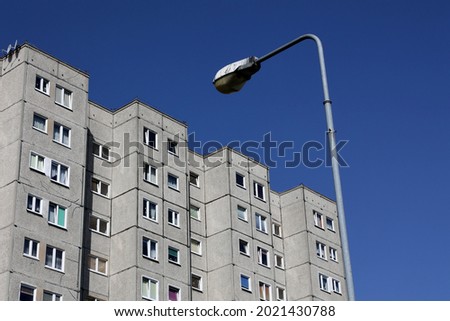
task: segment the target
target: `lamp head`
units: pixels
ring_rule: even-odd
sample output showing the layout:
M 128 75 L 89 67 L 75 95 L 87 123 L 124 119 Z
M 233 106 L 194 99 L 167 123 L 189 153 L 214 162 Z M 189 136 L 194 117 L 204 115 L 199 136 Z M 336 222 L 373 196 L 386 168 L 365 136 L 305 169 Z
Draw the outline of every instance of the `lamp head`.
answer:
M 251 57 L 240 60 L 230 64 L 224 67 L 217 72 L 214 78 L 213 83 L 217 90 L 222 93 L 227 94 L 239 91 L 251 77 L 254 74 L 260 69 L 260 65 L 258 62 L 258 58 L 251 56 Z

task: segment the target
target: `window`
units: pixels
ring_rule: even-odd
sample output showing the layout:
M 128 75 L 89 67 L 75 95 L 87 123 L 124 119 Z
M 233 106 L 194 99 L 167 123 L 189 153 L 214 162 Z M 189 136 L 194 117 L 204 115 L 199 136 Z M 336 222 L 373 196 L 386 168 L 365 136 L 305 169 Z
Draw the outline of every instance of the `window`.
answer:
M 168 209 L 168 223 L 171 225 L 178 227 L 180 226 L 179 217 L 179 213 L 171 209 Z
M 42 215 L 42 199 L 33 195 L 29 194 L 27 198 L 27 210 L 34 213 Z
M 269 257 L 268 255 L 268 251 L 262 248 L 258 247 L 257 246 L 258 259 L 258 263 L 264 266 L 269 267 L 270 267 Z
M 57 161 L 52 161 L 51 164 L 51 174 L 50 178 L 54 181 L 61 184 L 68 186 L 69 184 L 69 167 L 66 166 L 56 162 Z
M 174 175 L 169 173 L 168 176 L 168 187 L 173 189 L 178 190 L 179 188 L 179 181 L 178 177 Z
M 249 250 L 249 243 L 246 241 L 239 239 L 239 249 L 240 253 L 248 256 L 250 255 Z
M 107 272 L 107 260 L 91 255 L 89 255 L 88 258 L 88 266 L 89 270 L 103 274 L 106 274 Z
M 180 301 L 180 289 L 177 288 L 172 286 L 169 286 L 168 289 L 168 300 L 171 301 Z
M 44 162 L 45 158 L 44 157 L 33 152 L 31 152 L 30 157 L 30 168 L 31 168 L 40 172 L 44 173 Z
M 237 173 L 236 174 L 236 185 L 245 189 L 246 187 L 245 180 L 245 176 L 241 174 Z
M 145 144 L 155 149 L 157 149 L 157 133 L 149 129 L 144 127 L 144 144 Z
M 36 288 L 32 286 L 24 284 L 21 284 L 19 297 L 19 301 L 35 301 L 36 297 Z
M 243 290 L 252 292 L 251 291 L 251 286 L 250 277 L 246 276 L 242 274 L 240 275 L 240 279 L 241 289 Z
M 174 263 L 179 264 L 179 250 L 171 247 L 169 247 L 168 250 L 168 258 L 169 262 L 170 262 Z
M 33 123 L 32 127 L 35 129 L 36 129 L 45 133 L 47 133 L 47 118 L 44 117 L 37 114 L 34 114 L 33 119 Z
M 143 276 L 142 279 L 142 285 L 141 292 L 142 296 L 144 299 L 153 300 L 158 300 L 158 294 L 159 282 L 155 280 Z
M 283 288 L 277 287 L 276 290 L 277 300 L 280 301 L 285 301 L 286 299 L 285 293 L 285 289 Z
M 338 258 L 337 251 L 336 249 L 330 247 L 329 250 L 330 260 L 337 262 L 338 262 Z
M 72 92 L 62 87 L 57 85 L 56 87 L 55 100 L 58 104 L 70 109 L 72 109 Z
M 167 148 L 169 153 L 174 155 L 178 155 L 178 144 L 177 142 L 170 139 L 168 139 L 167 144 Z
M 158 260 L 158 242 L 147 238 L 145 237 L 143 237 L 142 246 L 142 255 L 147 258 L 154 260 Z
M 326 245 L 322 243 L 317 241 L 316 244 L 316 251 L 317 257 L 318 257 L 322 259 L 327 260 L 326 253 Z
M 264 185 L 260 184 L 261 183 L 254 182 L 254 195 L 255 197 L 264 201 L 265 199 L 265 189 Z
M 262 232 L 267 233 L 267 226 L 266 217 L 262 216 L 261 214 L 255 213 L 255 220 L 256 228 L 257 230 Z
M 50 88 L 48 80 L 40 76 L 36 76 L 35 87 L 35 89 L 39 91 L 48 95 L 49 95 Z
M 281 231 L 281 225 L 277 223 L 273 223 L 272 226 L 273 234 L 276 236 L 280 237 L 282 236 Z
M 200 209 L 197 207 L 193 205 L 190 205 L 190 214 L 191 218 L 198 220 L 200 220 Z
M 271 298 L 271 286 L 263 282 L 259 282 L 259 292 L 260 300 L 263 301 L 269 301 Z
M 332 218 L 326 217 L 326 223 L 327 229 L 331 231 L 335 231 L 334 222 L 334 220 Z
M 39 242 L 31 239 L 25 238 L 24 241 L 24 248 L 23 252 L 24 256 L 30 257 L 35 259 L 39 260 Z
M 107 197 L 109 197 L 109 184 L 106 183 L 95 178 L 92 178 L 92 180 L 91 189 L 93 193 L 101 195 Z
M 192 288 L 199 291 L 202 291 L 202 277 L 198 276 L 199 275 L 192 274 L 191 276 L 191 280 Z
M 199 255 L 203 255 L 202 254 L 201 242 L 195 239 L 191 239 L 191 252 Z
M 315 226 L 320 228 L 323 229 L 324 229 L 323 215 L 320 213 L 316 211 L 313 211 L 314 218 L 314 222 Z
M 190 180 L 190 184 L 195 186 L 198 187 L 199 187 L 199 175 L 196 174 L 192 172 L 190 172 L 189 179 Z
M 147 164 L 145 164 L 144 167 L 144 180 L 156 185 L 157 185 L 157 168 L 151 165 Z
M 61 206 L 50 202 L 49 204 L 48 221 L 51 224 L 64 228 L 66 227 L 66 208 L 65 208 Z
M 47 246 L 46 251 L 45 266 L 56 270 L 63 271 L 64 269 L 64 251 L 60 249 L 55 248 L 51 246 Z
M 279 268 L 284 269 L 284 260 L 283 256 L 275 254 L 275 266 Z
M 239 205 L 237 207 L 237 215 L 239 219 L 246 221 L 248 221 L 247 213 L 247 209 Z
M 157 204 L 146 199 L 144 199 L 143 202 L 143 214 L 144 218 L 146 218 L 156 222 L 158 221 L 158 206 Z
M 44 290 L 43 295 L 43 301 L 62 301 L 62 296 L 59 294 Z
M 93 153 L 94 155 L 103 159 L 107 161 L 109 161 L 110 150 L 111 149 L 103 145 L 101 145 L 95 142 L 93 142 Z
M 109 235 L 109 222 L 107 221 L 92 215 L 90 215 L 89 229 L 95 232 L 105 235 Z
M 332 279 L 332 288 L 333 292 L 340 294 L 342 293 L 341 290 L 341 286 L 340 281 L 336 280 L 337 279 Z
M 55 142 L 59 143 L 68 147 L 70 147 L 71 130 L 68 128 L 60 124 L 55 122 L 54 124 L 53 139 Z
M 328 292 L 330 292 L 329 285 L 329 280 L 328 276 L 321 274 L 319 274 L 319 285 L 321 290 Z

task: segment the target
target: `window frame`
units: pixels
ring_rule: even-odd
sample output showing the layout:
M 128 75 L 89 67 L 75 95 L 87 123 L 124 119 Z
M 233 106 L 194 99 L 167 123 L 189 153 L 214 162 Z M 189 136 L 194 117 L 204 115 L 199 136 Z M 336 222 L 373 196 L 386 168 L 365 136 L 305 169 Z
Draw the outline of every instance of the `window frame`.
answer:
M 47 134 L 48 132 L 48 118 L 43 116 L 40 114 L 34 112 L 33 115 L 32 128 L 40 132 Z M 35 126 L 35 119 L 37 119 L 38 118 L 44 120 L 44 130 L 41 129 Z
M 284 261 L 284 257 L 283 256 L 278 254 L 274 254 L 274 257 L 275 267 L 283 270 L 285 269 Z M 278 264 L 278 259 L 280 259 L 280 263 L 282 264 Z
M 319 286 L 320 290 L 324 291 L 328 293 L 330 293 L 330 277 L 326 276 L 325 274 L 319 273 Z
M 241 187 L 239 188 L 247 189 L 246 184 L 246 176 L 240 173 L 236 172 L 235 178 L 236 182 L 236 186 Z M 242 178 L 242 183 L 241 185 L 238 181 L 238 177 Z
M 240 276 L 240 285 L 242 290 L 245 291 L 250 292 L 251 294 L 252 290 L 251 281 L 251 277 L 241 273 Z M 247 286 L 247 287 L 244 286 L 243 281 L 244 280 L 246 280 Z
M 144 127 L 143 136 L 144 134 L 143 140 L 144 144 L 149 147 L 153 149 L 158 150 L 158 133 L 146 127 Z M 153 141 L 150 140 L 150 133 L 153 133 L 154 135 L 154 139 L 153 144 L 151 144 L 149 143 Z
M 256 230 L 263 233 L 268 234 L 267 229 L 267 217 L 259 213 L 255 212 L 255 226 Z
M 168 301 L 181 301 L 181 289 L 177 287 L 170 285 L 168 285 L 168 290 L 167 295 Z M 170 300 L 170 293 L 172 289 L 172 292 L 175 292 L 176 296 L 176 300 Z
M 35 84 L 35 90 L 44 94 L 48 96 L 50 95 L 50 81 L 47 79 L 39 75 L 36 75 Z M 39 86 L 37 86 L 38 84 L 38 79 L 39 81 Z
M 108 162 L 110 162 L 110 156 L 111 148 L 107 147 L 106 146 L 94 141 L 92 143 L 92 154 L 97 157 Z M 104 156 L 104 150 L 107 150 L 108 152 L 108 156 L 106 159 Z M 98 154 L 96 153 L 96 149 L 98 149 Z M 98 147 L 98 148 L 96 147 L 97 145 Z
M 272 296 L 271 285 L 266 283 L 262 281 L 259 281 L 259 287 L 258 285 L 259 291 L 259 297 L 260 301 L 271 301 Z
M 191 253 L 201 256 L 202 256 L 202 242 L 196 239 L 192 238 L 191 239 Z M 193 248 L 192 243 L 193 243 L 197 242 L 199 244 L 195 246 L 198 246 L 198 251 L 194 251 L 194 246 Z
M 55 103 L 67 109 L 72 110 L 73 100 L 73 92 L 64 87 L 61 86 L 57 84 L 55 88 Z M 66 102 L 65 96 L 67 91 L 68 100 L 70 101 Z M 61 95 L 58 97 L 58 93 L 59 89 L 61 94 Z M 59 97 L 60 100 L 59 102 L 58 100 Z
M 338 253 L 337 249 L 333 248 L 334 247 L 329 247 L 329 254 L 330 260 L 336 262 L 336 263 L 339 262 L 338 259 Z
M 278 286 L 276 288 L 276 297 L 277 301 L 286 301 L 286 289 Z M 283 292 L 283 297 L 280 297 L 280 290 L 282 294 Z
M 31 151 L 30 150 L 30 155 L 29 168 L 40 173 L 45 174 L 45 161 L 46 157 L 39 154 L 35 152 Z M 33 157 L 36 157 L 36 167 L 34 167 L 33 162 Z M 41 161 L 42 159 L 42 169 L 38 167 L 40 159 Z
M 335 232 L 335 226 L 334 219 L 327 216 L 326 217 L 325 221 L 325 225 L 327 229 L 328 230 L 334 232 Z M 331 224 L 328 223 L 331 222 Z
M 274 222 L 272 222 L 272 234 L 275 236 L 282 238 L 282 233 L 281 224 Z M 277 231 L 278 229 L 278 233 Z
M 167 149 L 168 154 L 175 155 L 173 156 L 178 156 L 178 142 L 174 140 L 168 138 L 166 143 Z
M 148 163 L 145 163 L 144 166 L 144 173 L 143 171 L 144 177 L 143 176 L 144 181 L 145 181 L 152 184 L 156 186 L 158 186 L 158 168 Z
M 159 281 L 155 279 L 146 276 L 142 276 L 141 289 L 141 297 L 144 299 L 152 301 L 158 301 L 159 299 Z M 146 280 L 149 285 L 147 295 L 144 294 L 144 284 Z M 151 297 L 151 292 L 152 294 L 151 287 L 153 284 L 155 287 L 155 293 L 156 297 L 155 298 Z
M 236 210 L 237 211 L 237 215 L 238 219 L 244 221 L 244 222 L 248 222 L 248 213 L 247 208 L 240 205 L 237 205 Z M 240 213 L 244 214 L 243 215 L 241 218 Z M 242 209 L 243 211 L 240 210 Z
M 89 230 L 93 231 L 94 232 L 105 236 L 109 236 L 110 230 L 110 222 L 99 217 L 94 215 L 91 213 L 89 216 Z M 102 232 L 101 229 L 101 223 L 104 222 L 106 223 L 106 232 Z M 95 220 L 95 222 L 96 228 L 94 229 L 91 227 L 92 225 L 93 220 Z
M 91 179 L 91 192 L 95 194 L 106 198 L 110 198 L 110 184 L 103 181 L 97 178 L 93 177 Z M 106 195 L 102 193 L 103 187 L 106 186 L 107 190 L 107 191 Z M 94 189 L 94 184 L 96 184 L 97 185 L 97 189 Z
M 200 182 L 199 175 L 193 172 L 189 172 L 189 179 L 190 185 L 194 186 L 199 188 L 200 186 Z M 193 181 L 194 178 L 194 183 Z
M 159 252 L 158 241 L 149 238 L 143 235 L 142 240 L 142 256 L 148 259 L 155 261 L 159 261 Z M 152 245 L 154 245 L 154 251 L 155 255 L 153 256 L 151 255 L 152 251 Z M 144 250 L 145 248 L 147 251 L 147 255 L 145 255 Z
M 28 284 L 24 283 L 20 283 L 19 293 L 19 297 L 18 300 L 21 301 L 36 301 L 36 292 L 37 288 L 35 286 Z M 27 288 L 27 289 L 32 291 L 32 300 L 21 300 L 23 291 L 22 288 Z M 27 295 L 26 293 L 25 295 Z
M 27 257 L 28 258 L 34 259 L 39 261 L 40 247 L 40 242 L 36 240 L 26 237 L 24 239 L 24 243 L 23 256 Z M 36 247 L 36 255 L 33 255 L 33 245 L 37 246 Z M 28 254 L 26 251 L 27 243 L 28 241 Z
M 259 246 L 257 246 L 258 264 L 265 267 L 270 268 L 271 266 L 270 261 L 270 257 L 269 250 L 267 250 Z M 267 264 L 264 264 L 264 258 L 265 260 Z
M 64 186 L 69 187 L 70 185 L 70 167 L 66 165 L 55 160 L 51 160 L 50 179 L 51 181 Z M 64 167 L 66 170 L 66 181 L 62 183 L 61 179 L 62 175 L 61 176 L 62 170 Z M 55 180 L 52 176 L 53 166 L 57 166 L 57 171 L 56 178 Z
M 46 251 L 44 263 L 45 267 L 56 271 L 64 273 L 65 263 L 65 251 L 62 249 L 47 244 L 46 249 Z M 52 260 L 51 265 L 48 265 L 47 259 L 47 255 L 48 249 L 52 249 Z M 61 252 L 61 268 L 57 268 L 56 266 L 57 260 L 57 256 L 58 252 Z
M 317 211 L 313 210 L 314 224 L 317 227 L 323 230 L 324 230 L 324 215 L 321 213 Z
M 191 218 L 197 220 L 197 221 L 201 221 L 201 217 L 200 208 L 192 204 L 190 204 L 189 213 Z M 193 216 L 192 213 L 193 209 L 195 214 L 196 212 L 196 216 Z
M 59 123 L 55 121 L 53 125 L 53 135 L 52 139 L 55 143 L 59 144 L 68 148 L 71 148 L 71 128 L 70 128 Z M 68 144 L 65 144 L 63 141 L 63 137 L 64 137 L 63 133 L 65 128 L 68 132 Z M 60 138 L 58 141 L 55 137 L 55 133 L 58 132 L 60 137 Z
M 29 193 L 27 196 L 27 203 L 26 207 L 28 212 L 42 216 L 43 214 L 43 199 L 39 197 Z M 36 211 L 36 205 L 38 199 L 40 204 L 39 207 L 39 211 Z M 32 199 L 31 205 L 31 209 L 28 207 L 30 198 Z
M 250 246 L 248 241 L 241 239 L 239 239 L 239 250 L 240 254 L 246 255 L 246 256 L 250 257 Z M 245 251 L 242 251 L 241 248 L 241 243 L 244 247 Z
M 327 245 L 319 241 L 316 241 L 316 256 L 321 259 L 327 261 Z
M 143 201 L 143 216 L 144 218 L 154 222 L 158 223 L 159 209 L 159 207 L 157 203 L 149 200 L 149 199 L 144 198 Z M 154 205 L 155 210 L 154 212 L 155 214 L 155 218 L 152 218 L 151 212 L 152 205 Z
M 180 250 L 171 246 L 168 246 L 168 262 L 173 264 L 180 265 Z M 176 261 L 171 259 L 170 249 L 176 252 Z M 173 255 L 172 256 L 173 258 Z
M 53 202 L 49 202 L 48 210 L 48 214 L 47 221 L 49 222 L 47 223 L 60 228 L 67 229 L 67 208 Z M 64 226 L 63 226 L 58 223 L 60 219 L 59 217 L 60 213 L 60 209 L 63 209 L 64 211 Z M 55 208 L 55 217 L 54 215 L 55 221 L 51 221 L 50 218 L 50 209 L 53 205 Z
M 169 208 L 168 211 L 168 219 L 167 221 L 169 225 L 179 228 L 180 226 L 180 214 L 179 212 Z
M 167 175 L 167 184 L 168 188 L 169 188 L 173 190 L 179 191 L 179 177 L 173 174 L 169 173 Z M 176 183 L 175 186 L 174 186 L 169 183 L 170 181 L 170 177 L 174 178 Z
M 63 296 L 62 295 L 48 290 L 43 290 L 43 301 L 64 301 L 62 300 Z M 49 295 L 51 295 L 52 299 L 53 300 L 46 300 L 44 299 L 46 294 Z
M 192 289 L 201 292 L 203 292 L 203 280 L 202 276 L 198 275 L 194 273 L 192 273 L 191 276 L 191 285 Z M 194 286 L 194 282 L 193 280 L 195 277 L 198 281 L 199 286 Z
M 339 280 L 332 278 L 331 283 L 332 284 L 331 288 L 334 293 L 338 294 L 342 294 L 342 290 L 341 283 Z
M 266 198 L 265 185 L 260 183 L 256 181 L 253 181 L 253 187 L 254 193 L 253 193 L 255 198 L 265 202 L 266 200 Z M 259 187 L 261 188 L 262 198 L 259 194 L 260 190 L 259 191 Z
M 108 260 L 97 256 L 92 254 L 88 254 L 88 270 L 95 273 L 101 274 L 106 276 L 108 272 Z M 105 271 L 104 272 L 99 269 L 100 265 L 100 261 L 104 262 Z M 90 263 L 93 258 L 95 267 L 93 268 L 90 267 Z

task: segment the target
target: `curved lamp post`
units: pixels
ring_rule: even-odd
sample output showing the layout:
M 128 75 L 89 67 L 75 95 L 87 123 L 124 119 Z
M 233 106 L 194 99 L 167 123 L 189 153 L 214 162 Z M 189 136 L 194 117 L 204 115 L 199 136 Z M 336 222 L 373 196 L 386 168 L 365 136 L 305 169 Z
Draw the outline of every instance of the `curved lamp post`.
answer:
M 254 74 L 259 71 L 261 67 L 261 63 L 291 47 L 305 40 L 310 39 L 316 42 L 318 50 L 319 59 L 324 98 L 323 102 L 325 109 L 327 125 L 327 133 L 332 163 L 332 169 L 334 181 L 339 226 L 342 246 L 345 276 L 349 300 L 355 300 L 353 280 L 350 257 L 348 242 L 341 184 L 336 148 L 335 129 L 334 129 L 332 113 L 331 102 L 329 95 L 327 78 L 323 50 L 321 41 L 315 34 L 305 34 L 284 45 L 260 58 L 254 56 L 235 62 L 224 67 L 217 72 L 215 77 L 213 83 L 217 90 L 222 93 L 227 94 L 239 91 L 252 76 Z

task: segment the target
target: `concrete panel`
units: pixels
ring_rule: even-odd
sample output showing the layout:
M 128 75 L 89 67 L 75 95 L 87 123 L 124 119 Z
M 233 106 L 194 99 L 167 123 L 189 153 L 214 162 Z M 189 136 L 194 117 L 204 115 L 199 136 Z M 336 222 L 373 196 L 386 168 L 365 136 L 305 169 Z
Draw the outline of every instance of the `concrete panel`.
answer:
M 316 255 L 315 247 L 313 252 L 310 254 L 310 247 L 308 243 L 308 232 L 302 232 L 297 234 L 290 236 L 284 239 L 284 248 L 285 262 L 286 270 L 309 262 L 311 257 Z
M 183 244 L 187 244 L 188 236 L 188 225 L 187 227 L 188 213 L 184 208 L 174 204 L 164 201 L 163 205 L 164 223 L 163 221 L 164 231 L 164 236 L 171 240 L 173 240 Z M 168 222 L 168 213 L 169 209 L 170 209 L 179 213 L 179 226 L 173 225 Z
M 164 255 L 165 251 L 165 241 L 163 237 L 149 232 L 141 229 L 138 229 L 137 233 L 138 237 L 136 246 L 137 256 L 137 263 L 139 267 L 147 271 L 151 271 L 158 274 L 163 275 L 164 273 L 164 265 L 167 260 L 167 256 Z M 155 260 L 143 256 L 143 237 L 157 242 L 157 259 Z
M 7 272 L 8 274 L 12 267 L 11 264 L 13 252 L 13 226 L 0 229 L 0 244 L 3 244 L 0 248 L 0 273 Z M 1 286 L 0 289 L 4 289 Z
M 231 230 L 227 230 L 220 233 L 218 233 L 212 236 L 209 236 L 208 241 L 207 253 L 208 267 L 209 271 L 211 271 L 232 263 L 232 249 Z
M 134 189 L 126 193 L 114 198 L 112 201 L 112 210 L 110 227 L 111 229 L 111 236 L 112 236 L 131 227 L 137 226 L 138 212 L 138 190 Z
M 112 180 L 114 184 L 111 185 L 111 191 L 112 199 L 116 197 L 131 190 L 136 188 L 138 177 L 138 172 L 137 168 L 138 162 L 138 155 L 136 152 L 122 158 L 120 165 L 116 163 L 113 164 L 112 173 Z
M 16 141 L 21 139 L 23 133 L 19 130 L 17 130 L 22 128 L 23 105 L 22 101 L 12 105 L 8 108 L 0 111 L 0 150 Z
M 110 282 L 109 289 L 110 287 L 109 300 L 112 301 L 131 301 L 136 300 L 140 298 L 140 291 L 139 287 L 141 283 L 136 280 L 138 280 L 136 267 L 132 267 L 110 276 L 109 280 Z M 136 282 L 133 282 L 134 279 Z
M 19 175 L 19 168 L 18 164 L 20 164 L 20 158 L 21 142 L 17 141 L 7 146 L 3 147 L 0 154 L 0 186 L 4 186 L 18 179 Z
M 230 197 L 223 197 L 213 202 L 206 204 L 205 215 L 206 220 L 207 236 L 211 236 L 217 233 L 225 230 L 231 228 L 231 215 L 235 215 L 235 211 L 230 210 Z
M 235 294 L 234 285 L 236 277 L 233 270 L 233 266 L 230 264 L 209 272 L 207 277 L 208 285 L 208 301 L 231 301 L 237 299 Z
M 163 235 L 163 228 L 166 217 L 164 210 L 163 202 L 161 198 L 155 197 L 155 196 L 139 190 L 138 195 L 138 203 L 137 218 L 138 226 L 152 233 L 152 234 Z M 157 204 L 157 220 L 155 221 L 143 216 L 144 208 L 144 199 L 148 200 L 153 203 Z
M 287 297 L 289 301 L 299 300 L 308 296 L 312 296 L 312 289 L 311 270 L 309 264 L 304 264 L 291 269 L 286 269 L 286 282 L 289 286 L 287 290 Z
M 161 262 L 163 262 L 164 270 L 164 276 L 171 279 L 181 283 L 187 284 L 189 279 L 189 273 L 190 269 L 188 264 L 190 255 L 188 247 L 184 244 L 179 243 L 168 239 L 165 239 L 161 253 Z M 168 261 L 168 248 L 170 247 L 179 250 L 179 263 L 173 263 Z
M 17 199 L 17 188 L 18 184 L 15 182 L 0 188 L 0 211 L 1 215 L 0 226 L 0 230 L 13 224 L 15 219 L 15 202 L 11 201 Z
M 26 70 L 26 66 L 21 59 L 21 56 L 23 56 L 23 52 L 21 51 L 18 58 L 14 55 L 3 60 L 3 65 L 2 86 L 2 94 L 0 100 L 0 111 L 5 109 L 18 102 L 23 99 L 24 95 L 24 85 Z
M 137 262 L 137 231 L 135 228 L 131 228 L 111 236 L 111 241 L 110 266 L 110 275 L 112 276 L 125 270 L 136 266 Z

